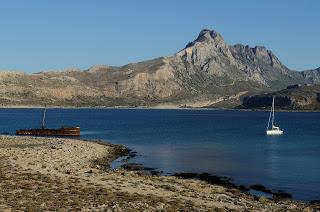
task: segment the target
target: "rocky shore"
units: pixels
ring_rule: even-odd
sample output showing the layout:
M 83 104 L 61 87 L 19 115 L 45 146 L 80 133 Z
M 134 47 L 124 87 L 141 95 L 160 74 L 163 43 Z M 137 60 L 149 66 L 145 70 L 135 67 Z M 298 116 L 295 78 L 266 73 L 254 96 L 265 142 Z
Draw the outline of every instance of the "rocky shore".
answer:
M 55 210 L 112 211 L 176 211 L 180 210 L 187 211 L 313 211 L 320 210 L 319 203 L 304 203 L 287 199 L 270 200 L 264 197 L 256 197 L 238 189 L 226 186 L 210 184 L 201 180 L 176 176 L 155 176 L 144 174 L 138 171 L 129 171 L 121 168 L 117 170 L 110 170 L 109 163 L 118 157 L 129 153 L 124 146 L 72 139 L 52 138 L 0 136 L 0 211 L 14 211 L 18 210 L 31 211 Z

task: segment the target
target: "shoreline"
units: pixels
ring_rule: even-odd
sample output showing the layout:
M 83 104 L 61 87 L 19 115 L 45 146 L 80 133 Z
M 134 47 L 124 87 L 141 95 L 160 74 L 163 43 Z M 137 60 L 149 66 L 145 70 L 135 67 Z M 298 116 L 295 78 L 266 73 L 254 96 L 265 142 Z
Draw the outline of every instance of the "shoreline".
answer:
M 226 188 L 231 188 L 236 189 L 254 196 L 253 193 L 260 193 L 259 197 L 267 197 L 273 200 L 284 199 L 288 199 L 301 202 L 308 203 L 319 201 L 320 200 L 307 200 L 305 201 L 297 199 L 292 198 L 292 194 L 288 193 L 283 190 L 273 190 L 268 188 L 261 184 L 255 184 L 244 186 L 246 185 L 238 184 L 234 183 L 232 179 L 226 176 L 214 175 L 205 172 L 201 173 L 191 172 L 182 172 L 166 175 L 168 174 L 163 174 L 163 170 L 159 170 L 158 168 L 152 167 L 146 167 L 142 164 L 135 163 L 131 163 L 129 160 L 137 156 L 137 152 L 131 150 L 124 146 L 127 150 L 127 154 L 121 155 L 110 163 L 115 163 L 118 165 L 113 167 L 113 169 L 117 169 L 121 168 L 128 171 L 133 171 L 140 172 L 144 174 L 155 176 L 170 176 L 177 177 L 183 179 L 194 179 L 199 180 L 205 182 L 209 184 L 222 186 Z M 118 161 L 116 160 L 121 159 Z
M 162 210 L 166 211 L 187 210 L 216 210 L 225 211 L 232 210 L 243 211 L 248 209 L 269 211 L 286 210 L 290 211 L 304 209 L 309 210 L 320 209 L 319 203 L 305 203 L 288 199 L 271 200 L 264 197 L 259 197 L 245 193 L 237 189 L 209 183 L 195 179 L 183 179 L 172 176 L 158 176 L 146 175 L 136 171 L 128 171 L 123 169 L 111 170 L 110 163 L 117 157 L 129 154 L 129 150 L 124 146 L 94 141 L 57 138 L 4 136 L 0 136 L 0 194 L 0 210 L 80 210 L 103 210 L 107 209 L 116 210 L 146 210 L 151 211 Z
M 47 109 L 52 109 L 73 110 L 93 109 L 102 110 L 155 110 L 188 110 L 192 111 L 193 110 L 198 111 L 196 110 L 203 111 L 229 111 L 250 112 L 270 112 L 270 108 L 255 108 L 249 109 L 227 108 L 223 108 L 191 107 L 161 107 L 153 106 L 155 107 L 150 106 L 142 107 L 134 107 L 118 106 L 114 107 L 100 106 L 85 107 L 61 106 L 46 106 Z M 42 109 L 45 107 L 43 106 L 38 106 L 34 105 L 36 106 L 0 106 L 0 109 Z M 285 109 L 278 109 L 275 111 L 280 112 L 284 112 L 293 113 L 297 112 L 306 113 L 320 113 L 320 110 L 305 110 Z

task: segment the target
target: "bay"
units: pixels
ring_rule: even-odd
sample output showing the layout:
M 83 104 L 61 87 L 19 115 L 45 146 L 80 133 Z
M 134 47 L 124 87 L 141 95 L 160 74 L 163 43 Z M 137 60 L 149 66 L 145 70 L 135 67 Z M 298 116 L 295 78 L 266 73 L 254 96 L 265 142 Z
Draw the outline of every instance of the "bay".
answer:
M 276 112 L 276 121 L 284 131 L 284 136 L 267 136 L 265 132 L 269 113 L 261 111 L 194 110 L 120 109 L 48 109 L 47 114 L 47 127 L 53 128 L 64 126 L 73 126 L 77 125 L 81 127 L 81 138 L 88 139 L 98 139 L 112 143 L 123 144 L 137 152 L 138 156 L 131 159 L 130 162 L 140 163 L 147 167 L 152 167 L 161 171 L 165 174 L 170 174 L 181 172 L 209 173 L 213 175 L 230 177 L 234 183 L 246 185 L 260 184 L 274 190 L 282 190 L 292 194 L 294 199 L 305 200 L 320 199 L 320 112 Z M 37 128 L 41 125 L 42 109 L 0 109 L 0 132 L 14 133 L 16 129 L 25 128 Z

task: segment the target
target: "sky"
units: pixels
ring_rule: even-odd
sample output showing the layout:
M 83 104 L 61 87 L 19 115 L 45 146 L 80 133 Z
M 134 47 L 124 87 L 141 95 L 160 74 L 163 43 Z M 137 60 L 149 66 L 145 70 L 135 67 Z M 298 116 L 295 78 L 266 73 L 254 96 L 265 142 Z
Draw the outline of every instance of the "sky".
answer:
M 27 0 L 0 0 L 0 70 L 34 72 L 75 68 L 86 69 L 98 64 L 104 64 L 117 66 L 162 56 L 172 55 L 185 47 L 187 43 L 195 39 L 203 28 L 217 30 L 228 44 L 239 43 L 252 46 L 260 45 L 272 50 L 285 65 L 294 70 L 302 70 L 320 67 L 320 0 L 192 0 Z

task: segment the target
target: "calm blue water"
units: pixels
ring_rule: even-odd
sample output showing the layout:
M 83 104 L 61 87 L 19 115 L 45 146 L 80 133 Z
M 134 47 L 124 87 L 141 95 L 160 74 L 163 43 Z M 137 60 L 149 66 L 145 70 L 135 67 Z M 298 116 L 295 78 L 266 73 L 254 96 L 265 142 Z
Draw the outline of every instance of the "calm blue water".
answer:
M 206 172 L 216 175 L 231 177 L 235 183 L 244 185 L 261 184 L 271 189 L 282 190 L 293 194 L 293 198 L 304 200 L 320 199 L 320 113 L 281 112 L 276 114 L 276 119 L 285 132 L 284 136 L 276 137 L 265 136 L 268 112 L 250 112 L 203 110 L 167 110 L 117 109 L 50 109 L 47 113 L 48 127 L 56 127 L 72 125 L 80 125 L 82 132 L 82 137 L 89 139 L 100 139 L 126 145 L 138 152 L 139 156 L 130 161 L 140 163 L 148 167 L 154 167 L 167 173 L 184 172 Z M 13 132 L 18 128 L 24 128 L 39 127 L 41 120 L 42 111 L 37 109 L 0 109 L 0 132 Z

